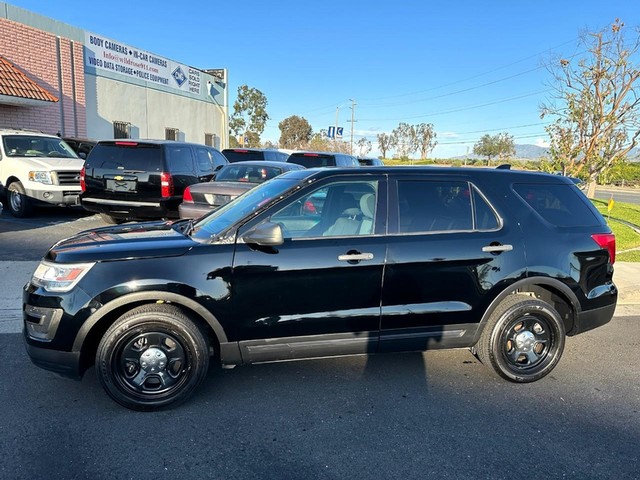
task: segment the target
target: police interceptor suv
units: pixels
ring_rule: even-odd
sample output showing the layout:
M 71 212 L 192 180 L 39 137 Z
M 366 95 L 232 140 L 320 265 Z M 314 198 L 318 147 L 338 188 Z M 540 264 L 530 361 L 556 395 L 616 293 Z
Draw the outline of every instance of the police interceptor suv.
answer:
M 616 239 L 600 214 L 571 181 L 561 176 L 496 169 L 406 167 L 316 169 L 291 171 L 264 183 L 200 219 L 127 224 L 86 231 L 56 244 L 49 250 L 23 291 L 24 339 L 33 363 L 70 377 L 79 377 L 93 364 L 103 388 L 116 401 L 131 409 L 150 410 L 174 405 L 188 398 L 205 378 L 210 365 L 234 365 L 327 356 L 467 347 L 502 378 L 521 383 L 536 381 L 548 375 L 560 361 L 566 338 L 608 323 L 614 314 L 618 292 L 612 280 Z

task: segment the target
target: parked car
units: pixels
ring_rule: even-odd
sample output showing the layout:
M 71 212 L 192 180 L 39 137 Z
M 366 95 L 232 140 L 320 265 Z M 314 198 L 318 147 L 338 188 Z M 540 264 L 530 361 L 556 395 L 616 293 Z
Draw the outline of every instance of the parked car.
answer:
M 249 161 L 260 160 L 285 162 L 289 156 L 289 153 L 276 149 L 263 149 L 241 148 L 230 148 L 222 150 L 222 154 L 228 159 L 230 163 L 245 161 Z
M 83 207 L 90 212 L 100 213 L 106 223 L 121 223 L 129 220 L 177 218 L 179 205 L 182 201 L 184 191 L 189 185 L 210 180 L 213 176 L 216 169 L 228 163 L 227 159 L 217 150 L 208 146 L 192 143 L 163 140 L 110 140 L 98 142 L 89 155 L 84 166 L 81 179 L 82 189 L 80 200 Z
M 328 152 L 293 152 L 288 157 L 287 162 L 294 163 L 304 166 L 305 168 L 328 167 L 359 167 L 360 165 L 356 157 L 347 154 Z
M 358 157 L 358 161 L 361 166 L 384 166 L 384 164 L 382 160 L 378 158 L 366 157 Z
M 92 148 L 96 145 L 97 142 L 98 141 L 84 138 L 70 137 L 62 137 L 65 142 L 73 149 L 80 158 L 86 159 Z
M 0 129 L 0 194 L 7 197 L 7 207 L 13 216 L 21 218 L 31 215 L 37 206 L 64 206 L 77 205 L 80 192 L 80 172 L 84 161 L 59 137 L 39 132 L 15 129 Z
M 219 170 L 211 181 L 192 185 L 185 189 L 183 201 L 179 206 L 179 218 L 197 218 L 227 203 L 233 199 L 267 180 L 271 179 L 287 171 L 303 169 L 300 165 L 281 162 L 259 161 L 246 161 L 233 163 L 223 167 Z
M 162 221 L 114 226 L 83 232 L 52 246 L 23 290 L 24 341 L 34 364 L 76 378 L 94 363 L 100 383 L 114 400 L 131 409 L 148 410 L 174 405 L 188 398 L 205 378 L 210 364 L 234 365 L 338 355 L 414 351 L 443 348 L 468 348 L 501 377 L 517 383 L 535 382 L 549 374 L 560 361 L 566 338 L 608 323 L 614 314 L 618 293 L 612 279 L 616 240 L 602 216 L 570 180 L 558 176 L 498 169 L 388 167 L 375 169 L 325 168 L 287 172 L 251 190 L 199 220 Z M 304 206 L 312 199 L 323 198 L 321 211 L 309 212 Z

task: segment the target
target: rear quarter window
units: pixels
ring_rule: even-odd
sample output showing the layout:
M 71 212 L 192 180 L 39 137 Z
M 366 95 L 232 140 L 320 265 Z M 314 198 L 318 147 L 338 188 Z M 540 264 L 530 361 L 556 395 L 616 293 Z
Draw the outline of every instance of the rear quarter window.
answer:
M 573 185 L 557 184 L 530 184 L 516 184 L 512 187 L 521 199 L 547 222 L 555 226 L 564 227 L 591 226 L 601 225 L 603 222 L 602 218 L 580 190 Z
M 194 167 L 192 151 L 191 147 L 187 145 L 172 145 L 166 147 L 165 153 L 170 172 L 173 173 L 190 173 L 194 171 Z

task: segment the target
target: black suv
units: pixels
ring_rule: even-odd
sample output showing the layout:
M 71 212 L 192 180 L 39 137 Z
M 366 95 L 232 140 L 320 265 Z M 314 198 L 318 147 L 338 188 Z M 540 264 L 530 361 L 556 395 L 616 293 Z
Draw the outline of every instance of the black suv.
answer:
M 359 167 L 360 165 L 356 157 L 347 154 L 327 152 L 295 152 L 289 155 L 287 162 L 294 163 L 304 166 L 306 168 L 329 167 Z
M 618 292 L 612 280 L 616 241 L 602 216 L 569 179 L 553 175 L 496 169 L 405 167 L 381 167 L 373 169 L 317 169 L 288 172 L 259 186 L 197 221 L 154 222 L 113 226 L 84 232 L 53 245 L 23 290 L 24 336 L 28 353 L 37 365 L 76 378 L 94 363 L 100 382 L 113 399 L 129 408 L 147 410 L 168 406 L 186 399 L 205 378 L 210 363 L 232 365 L 325 356 L 467 347 L 501 376 L 513 382 L 534 382 L 552 371 L 562 354 L 566 338 L 608 323 L 614 314 Z
M 215 169 L 228 163 L 227 159 L 217 150 L 212 147 L 198 144 L 165 140 L 111 140 L 98 142 L 91 151 L 81 173 L 81 189 L 80 201 L 85 210 L 101 214 L 106 223 L 120 223 L 127 220 L 178 218 L 178 205 L 182 202 L 184 189 L 196 183 L 209 181 L 213 177 Z
M 274 149 L 261 149 L 239 148 L 230 148 L 222 150 L 222 154 L 227 158 L 230 163 L 236 163 L 234 162 L 261 160 L 285 162 L 290 155 L 286 152 Z

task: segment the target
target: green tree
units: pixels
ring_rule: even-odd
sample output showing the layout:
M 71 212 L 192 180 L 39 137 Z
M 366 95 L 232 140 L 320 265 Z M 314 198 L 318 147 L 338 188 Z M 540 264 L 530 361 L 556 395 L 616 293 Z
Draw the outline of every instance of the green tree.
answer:
M 588 183 L 587 196 L 594 197 L 596 180 L 611 166 L 625 158 L 629 151 L 637 145 L 640 137 L 640 65 L 636 62 L 640 44 L 640 28 L 626 35 L 624 31 L 624 23 L 617 19 L 610 27 L 596 32 L 587 32 L 581 35 L 580 44 L 585 53 L 575 59 L 553 58 L 546 65 L 552 77 L 551 85 L 553 90 L 551 100 L 541 106 L 541 117 L 550 116 L 556 120 L 547 128 L 551 141 L 550 152 L 554 160 L 567 174 L 585 177 Z
M 391 134 L 392 140 L 392 144 L 398 155 L 402 159 L 409 159 L 410 155 L 418 150 L 417 137 L 415 127 L 406 123 L 401 122 L 396 129 L 393 130 Z
M 281 121 L 278 126 L 281 133 L 279 141 L 281 148 L 297 149 L 301 149 L 307 146 L 311 140 L 313 132 L 312 128 L 308 121 L 303 117 L 293 115 Z
M 513 137 L 507 133 L 503 132 L 492 136 L 488 134 L 483 135 L 478 142 L 474 145 L 473 150 L 474 154 L 487 157 L 487 165 L 491 165 L 491 159 L 495 157 L 501 158 L 505 158 L 515 153 L 515 147 Z
M 392 136 L 386 134 L 386 133 L 382 133 L 377 135 L 378 147 L 380 151 L 383 158 L 387 158 L 387 152 L 393 148 L 393 140 Z
M 238 87 L 237 96 L 234 106 L 234 112 L 230 119 L 229 125 L 230 131 L 236 135 L 247 139 L 248 146 L 259 146 L 260 142 L 260 136 L 264 130 L 267 120 L 270 118 L 266 110 L 267 104 L 267 100 L 265 96 L 261 91 L 254 88 L 250 88 L 246 85 L 242 85 Z
M 433 124 L 429 123 L 429 124 L 422 123 L 414 127 L 415 129 L 420 152 L 420 159 L 426 159 L 427 157 L 437 144 L 436 138 L 437 136 Z

